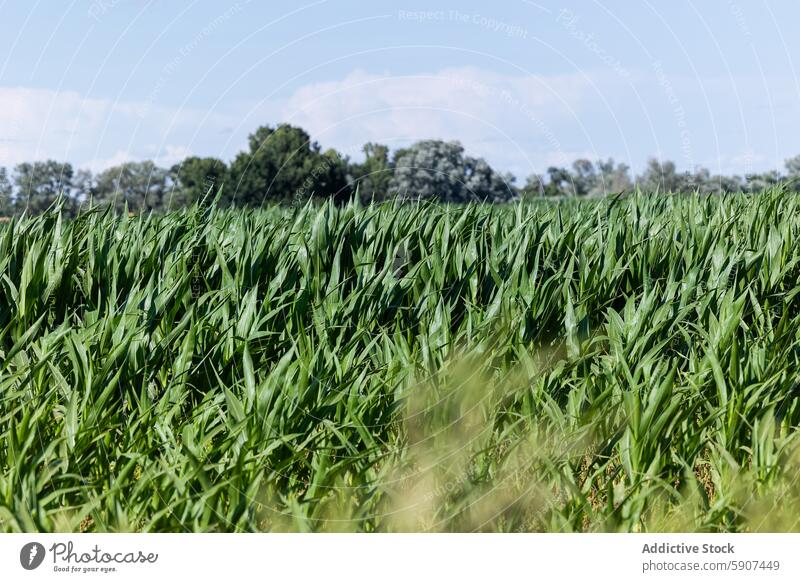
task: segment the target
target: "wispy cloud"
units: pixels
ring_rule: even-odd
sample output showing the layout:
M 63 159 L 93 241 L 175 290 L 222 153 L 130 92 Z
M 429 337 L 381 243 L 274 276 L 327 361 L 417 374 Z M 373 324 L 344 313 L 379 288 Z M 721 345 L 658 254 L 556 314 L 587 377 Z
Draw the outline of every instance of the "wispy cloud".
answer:
M 500 73 L 474 67 L 460 67 L 402 76 L 356 70 L 338 79 L 301 85 L 286 98 L 223 103 L 218 109 L 182 108 L 163 103 L 92 98 L 76 92 L 24 87 L 0 87 L 0 166 L 11 166 L 22 161 L 53 158 L 98 171 L 125 161 L 150 159 L 167 166 L 192 153 L 230 159 L 247 144 L 247 135 L 260 125 L 287 122 L 303 127 L 323 145 L 360 159 L 362 145 L 371 140 L 398 148 L 426 138 L 459 139 L 470 154 L 482 156 L 500 170 L 512 172 L 520 178 L 553 165 L 567 165 L 580 156 L 595 160 L 612 156 L 640 170 L 649 155 L 672 159 L 689 171 L 696 164 L 708 165 L 712 172 L 747 172 L 782 166 L 782 160 L 799 150 L 782 135 L 797 127 L 797 106 L 788 81 L 769 80 L 771 108 L 760 108 L 762 87 L 751 78 L 710 78 L 701 80 L 670 74 L 668 92 L 656 71 L 635 71 L 624 86 L 612 71 L 582 71 L 571 74 L 537 75 L 520 72 Z M 744 116 L 743 103 L 757 104 Z
M 145 106 L 139 102 L 89 98 L 72 91 L 54 91 L 46 89 L 22 87 L 0 87 L 0 166 L 12 166 L 20 162 L 50 158 L 69 161 L 80 167 L 88 167 L 95 171 L 127 161 L 148 158 L 164 165 L 175 163 L 190 153 L 192 139 L 201 123 L 214 133 L 231 124 L 231 117 L 199 110 L 171 108 L 161 105 Z
M 6 88 L 0 87 L 0 141 L 0 164 L 11 165 L 27 160 L 49 156 L 63 158 L 67 155 L 71 143 L 78 145 L 83 137 L 89 140 L 91 135 L 95 135 L 103 119 L 113 107 L 105 100 L 86 99 L 74 91 L 55 92 L 51 90 L 21 87 Z
M 584 101 L 593 90 L 593 81 L 588 75 L 506 75 L 469 67 L 444 69 L 433 73 L 405 76 L 379 75 L 357 70 L 341 80 L 316 83 L 304 86 L 292 95 L 283 111 L 285 119 L 306 129 L 322 142 L 354 155 L 367 140 L 399 145 L 426 138 L 458 139 L 472 152 L 508 163 L 510 158 L 525 165 L 525 158 L 540 157 L 538 151 L 530 151 L 531 138 L 540 142 L 540 147 L 550 158 L 564 152 L 555 129 L 560 123 L 578 120 Z M 501 159 L 495 155 L 506 151 Z

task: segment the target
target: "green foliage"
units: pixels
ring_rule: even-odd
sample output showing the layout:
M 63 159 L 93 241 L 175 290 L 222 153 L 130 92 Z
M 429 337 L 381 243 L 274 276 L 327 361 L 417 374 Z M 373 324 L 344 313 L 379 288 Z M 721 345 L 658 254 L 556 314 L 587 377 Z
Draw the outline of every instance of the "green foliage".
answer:
M 90 170 L 82 169 L 76 172 L 72 181 L 74 198 L 77 204 L 85 203 L 94 198 L 97 194 L 96 187 L 96 179 Z
M 389 150 L 388 146 L 372 143 L 366 143 L 363 149 L 365 160 L 362 164 L 351 164 L 350 169 L 352 186 L 353 190 L 358 189 L 360 196 L 365 202 L 385 200 L 389 198 L 389 184 L 395 168 L 389 159 Z
M 364 161 L 356 164 L 332 149 L 324 151 L 302 129 L 285 124 L 275 127 L 263 126 L 250 136 L 249 151 L 240 153 L 229 170 L 221 159 L 192 156 L 166 171 L 150 161 L 126 163 L 95 175 L 83 168 L 74 174 L 71 165 L 50 161 L 18 165 L 15 175 L 16 191 L 10 185 L 4 169 L 0 168 L 0 215 L 42 212 L 62 196 L 64 208 L 71 216 L 80 205 L 100 203 L 121 212 L 126 206 L 133 212 L 164 211 L 183 208 L 203 199 L 210 190 L 227 182 L 220 199 L 221 206 L 260 207 L 267 203 L 301 205 L 313 197 L 317 202 L 331 199 L 343 205 L 358 192 L 361 203 L 378 202 L 394 199 L 435 200 L 446 203 L 503 202 L 519 199 L 613 196 L 631 191 L 635 186 L 645 191 L 664 194 L 687 193 L 716 194 L 745 192 L 753 194 L 778 186 L 800 192 L 800 156 L 785 160 L 786 174 L 775 170 L 738 176 L 713 175 L 701 166 L 690 172 L 679 172 L 674 162 L 650 159 L 644 172 L 632 180 L 629 167 L 610 159 L 593 162 L 579 158 L 569 168 L 550 166 L 545 175 L 532 174 L 522 189 L 515 188 L 513 175 L 497 173 L 485 160 L 464 155 L 464 148 L 457 142 L 427 140 L 390 152 L 388 146 L 372 143 L 364 145 Z
M 800 155 L 798 155 L 786 160 L 785 165 L 787 172 L 787 177 L 792 180 L 796 180 L 800 179 Z
M 800 403 L 797 372 L 800 361 L 800 203 L 796 195 L 776 191 L 755 195 L 618 197 L 496 206 L 356 205 L 239 210 L 197 207 L 163 215 L 119 216 L 93 209 L 65 222 L 56 212 L 0 224 L 0 527 L 4 531 L 256 531 L 262 530 L 455 531 L 728 531 L 797 530 Z
M 176 186 L 169 201 L 169 207 L 176 208 L 189 205 L 203 200 L 210 191 L 215 191 L 227 180 L 228 172 L 226 164 L 221 160 L 212 157 L 202 158 L 193 156 L 186 159 L 172 167 L 171 174 Z
M 605 161 L 600 160 L 595 164 L 586 159 L 578 159 L 573 163 L 571 171 L 563 168 L 555 167 L 548 168 L 548 180 L 538 175 L 529 176 L 524 192 L 526 197 L 541 197 L 604 196 L 618 194 L 632 189 L 628 166 L 624 164 L 615 164 L 612 158 Z
M 70 212 L 75 208 L 70 197 L 72 187 L 73 169 L 70 164 L 63 164 L 50 159 L 44 162 L 22 163 L 17 165 L 14 170 L 14 181 L 16 188 L 15 206 L 19 212 L 27 212 L 32 215 L 42 212 L 54 204 L 59 197 L 63 197 L 66 209 Z
M 351 197 L 346 178 L 347 161 L 342 158 L 333 150 L 322 152 L 320 146 L 302 129 L 286 124 L 281 124 L 274 128 L 269 126 L 260 127 L 249 138 L 249 151 L 240 153 L 231 165 L 231 178 L 227 193 L 236 205 L 259 207 L 268 202 L 303 202 L 313 197 L 330 198 L 341 202 Z
M 145 212 L 167 208 L 171 191 L 168 172 L 148 160 L 143 162 L 129 162 L 108 169 L 97 175 L 91 193 L 91 202 L 103 205 L 107 205 L 118 211 L 128 208 L 130 212 Z
M 548 180 L 544 190 L 544 195 L 548 197 L 553 197 L 574 196 L 577 190 L 574 186 L 576 180 L 569 171 L 563 168 L 550 166 L 547 171 Z
M 464 156 L 464 149 L 458 141 L 424 140 L 396 153 L 394 167 L 394 173 L 388 187 L 390 193 L 403 199 L 437 200 L 443 202 L 463 203 L 473 201 L 501 202 L 513 199 L 517 195 L 512 185 L 514 180 L 511 175 L 502 175 L 494 171 L 484 159 Z
M 642 175 L 637 180 L 637 186 L 643 190 L 653 192 L 658 191 L 663 193 L 678 192 L 685 191 L 687 185 L 685 180 L 685 176 L 678 173 L 674 162 L 670 161 L 661 162 L 655 159 L 650 159 L 646 169 Z
M 8 176 L 6 168 L 0 166 L 0 217 L 7 217 L 13 212 L 13 190 L 11 182 Z

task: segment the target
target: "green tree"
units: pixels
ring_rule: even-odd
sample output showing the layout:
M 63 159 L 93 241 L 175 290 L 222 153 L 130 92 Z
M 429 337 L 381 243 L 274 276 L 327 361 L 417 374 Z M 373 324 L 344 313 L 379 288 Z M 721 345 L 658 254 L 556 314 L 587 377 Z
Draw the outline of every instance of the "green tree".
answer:
M 729 192 L 739 192 L 744 191 L 744 185 L 740 176 L 733 176 L 711 175 L 709 170 L 700 167 L 691 178 L 693 189 L 706 194 L 719 194 Z
M 517 194 L 510 182 L 510 177 L 497 174 L 486 161 L 480 158 L 464 157 L 464 149 L 458 141 L 423 140 L 395 155 L 395 170 L 389 185 L 389 192 L 402 198 L 417 199 L 435 199 L 446 202 L 491 201 L 504 201 L 512 198 Z
M 642 191 L 649 192 L 655 192 L 656 190 L 662 193 L 684 193 L 694 191 L 695 187 L 690 173 L 679 173 L 674 162 L 670 161 L 661 162 L 655 159 L 650 159 L 644 172 L 641 176 L 637 177 L 637 185 Z
M 545 186 L 546 184 L 544 176 L 540 174 L 532 174 L 527 178 L 522 194 L 524 198 L 536 198 L 545 196 Z
M 79 169 L 76 173 L 73 179 L 73 190 L 75 199 L 79 204 L 83 204 L 94 198 L 96 195 L 96 181 L 95 177 L 89 169 Z
M 785 160 L 785 165 L 787 172 L 787 179 L 791 188 L 797 191 L 800 191 L 800 155 Z
M 363 163 L 350 165 L 350 176 L 349 180 L 353 189 L 358 188 L 359 194 L 363 201 L 378 200 L 385 200 L 388 196 L 389 184 L 393 175 L 394 167 L 389 158 L 389 146 L 373 143 L 366 143 L 363 148 L 365 159 Z
M 151 160 L 141 162 L 128 162 L 118 166 L 107 169 L 97 175 L 92 196 L 94 202 L 102 204 L 109 204 L 119 211 L 125 208 L 126 202 L 129 211 L 135 212 L 159 211 L 165 208 L 166 199 L 170 188 L 170 182 L 167 170 L 157 167 Z
M 188 205 L 201 200 L 211 191 L 212 198 L 227 179 L 229 170 L 223 161 L 212 157 L 200 157 L 192 156 L 173 166 L 170 171 L 175 187 L 169 197 L 168 204 L 171 208 Z
M 718 191 L 725 192 L 742 192 L 744 189 L 744 185 L 741 177 L 737 175 L 729 176 L 724 176 L 718 175 L 711 178 L 711 183 L 718 184 Z
M 465 157 L 464 161 L 466 173 L 465 189 L 471 200 L 485 200 L 493 202 L 505 201 L 517 197 L 518 193 L 514 187 L 515 177 L 509 173 L 502 174 L 497 172 L 482 158 Z
M 72 197 L 72 190 L 73 168 L 69 163 L 61 163 L 51 160 L 41 162 L 25 163 L 18 164 L 14 170 L 14 182 L 17 193 L 15 204 L 19 211 L 25 211 L 35 214 L 41 213 L 53 204 L 60 195 L 64 197 L 64 210 L 71 215 L 75 207 Z
M 793 178 L 800 178 L 800 155 L 798 155 L 793 157 L 786 160 L 785 165 L 787 171 L 788 177 Z
M 10 216 L 13 211 L 13 202 L 12 198 L 13 190 L 11 182 L 9 179 L 6 168 L 0 166 L 0 216 L 5 217 Z
M 572 194 L 576 196 L 586 196 L 597 189 L 598 177 L 597 172 L 592 162 L 586 159 L 578 159 L 573 162 L 572 167 L 572 174 L 570 180 L 570 184 L 573 190 Z
M 561 167 L 552 166 L 547 169 L 547 177 L 537 174 L 530 175 L 524 189 L 527 196 L 569 197 L 574 196 L 603 196 L 628 190 L 632 188 L 632 184 L 629 174 L 629 167 L 625 164 L 615 164 L 612 158 L 605 161 L 600 160 L 595 164 L 586 159 L 579 159 L 573 162 L 571 170 Z
M 728 192 L 739 192 L 743 190 L 743 185 L 740 176 L 731 176 L 711 175 L 710 170 L 702 167 L 695 168 L 694 173 L 687 176 L 685 187 L 685 192 L 700 192 L 706 194 L 718 194 Z
M 573 178 L 568 169 L 552 166 L 547 168 L 547 179 L 544 188 L 544 195 L 548 197 L 556 197 L 571 196 L 575 194 L 575 190 L 572 185 Z
M 588 193 L 589 196 L 605 196 L 619 193 L 631 190 L 634 187 L 629 174 L 629 166 L 623 163 L 615 165 L 614 160 L 610 158 L 605 161 L 599 160 L 596 165 L 597 169 L 597 175 L 592 188 Z
M 759 193 L 768 188 L 776 186 L 782 182 L 782 178 L 780 174 L 777 170 L 771 170 L 761 174 L 755 173 L 747 174 L 745 177 L 745 182 L 744 187 L 745 191 L 752 193 Z
M 332 149 L 322 152 L 319 144 L 313 142 L 303 129 L 282 123 L 276 127 L 262 126 L 249 136 L 249 151 L 240 153 L 231 165 L 231 177 L 228 191 L 236 204 L 258 206 L 266 202 L 289 202 L 305 200 L 311 197 L 332 197 L 338 201 L 346 200 L 351 196 L 346 177 L 347 161 Z

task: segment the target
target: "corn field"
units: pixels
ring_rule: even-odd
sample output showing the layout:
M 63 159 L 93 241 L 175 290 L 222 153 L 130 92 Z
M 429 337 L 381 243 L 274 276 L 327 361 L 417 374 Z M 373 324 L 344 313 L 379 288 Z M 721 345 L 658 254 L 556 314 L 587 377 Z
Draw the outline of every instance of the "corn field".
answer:
M 756 195 L 633 195 L 608 199 L 526 202 L 508 205 L 354 204 L 239 210 L 200 205 L 164 215 L 120 216 L 94 208 L 68 222 L 57 209 L 0 224 L 0 531 L 800 531 L 800 279 L 800 206 L 797 195 L 778 190 Z

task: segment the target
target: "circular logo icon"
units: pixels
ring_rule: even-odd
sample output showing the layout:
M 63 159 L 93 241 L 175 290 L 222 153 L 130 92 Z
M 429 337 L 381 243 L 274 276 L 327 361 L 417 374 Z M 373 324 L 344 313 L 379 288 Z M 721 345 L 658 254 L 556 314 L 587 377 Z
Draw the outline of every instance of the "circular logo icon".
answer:
M 30 542 L 23 546 L 20 552 L 20 562 L 23 568 L 27 570 L 33 570 L 40 566 L 45 557 L 45 549 L 43 545 L 37 542 Z

